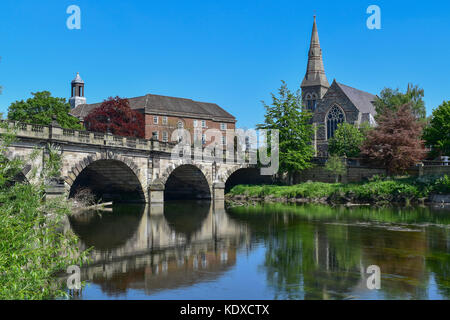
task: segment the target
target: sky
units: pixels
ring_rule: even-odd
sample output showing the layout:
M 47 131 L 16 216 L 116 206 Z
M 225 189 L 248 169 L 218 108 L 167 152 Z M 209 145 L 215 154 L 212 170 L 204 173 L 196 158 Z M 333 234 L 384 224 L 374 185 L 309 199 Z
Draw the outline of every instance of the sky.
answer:
M 339 82 L 377 95 L 385 87 L 405 89 L 409 82 L 424 88 L 426 106 L 428 115 L 445 100 L 450 100 L 450 1 L 374 1 L 355 0 L 341 1 L 289 1 L 285 0 L 235 1 L 174 1 L 56 0 L 50 1 L 0 0 L 0 85 L 4 88 L 0 98 L 0 112 L 6 113 L 9 105 L 15 101 L 29 98 L 32 92 L 47 90 L 54 96 L 70 98 L 70 83 L 78 71 L 85 82 L 85 94 L 88 103 L 100 102 L 111 96 L 130 97 L 142 96 L 148 93 L 187 98 L 200 101 L 217 103 L 237 118 L 239 127 L 251 128 L 264 121 L 264 109 L 261 101 L 271 102 L 271 92 L 276 92 L 283 79 L 293 91 L 298 89 L 306 71 L 307 56 L 314 14 L 316 15 L 326 74 L 330 83 L 335 79 Z M 78 5 L 81 11 L 81 29 L 68 30 L 66 22 L 70 15 L 66 12 L 69 5 Z M 366 11 L 370 5 L 379 5 L 381 12 L 381 29 L 368 29 L 366 23 L 370 15 Z

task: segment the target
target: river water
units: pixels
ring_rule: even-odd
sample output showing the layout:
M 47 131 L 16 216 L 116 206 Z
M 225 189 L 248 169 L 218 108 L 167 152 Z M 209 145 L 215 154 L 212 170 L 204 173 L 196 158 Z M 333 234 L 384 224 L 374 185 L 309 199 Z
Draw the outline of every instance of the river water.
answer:
M 163 206 L 125 205 L 115 206 L 111 212 L 91 212 L 70 219 L 70 227 L 81 239 L 80 244 L 83 249 L 91 248 L 89 265 L 82 268 L 81 279 L 87 283 L 78 299 L 89 299 L 450 299 L 450 209 L 419 207 L 412 208 L 334 207 L 319 205 L 302 205 L 270 204 L 225 208 L 224 203 L 187 201 L 167 203 Z M 379 290 L 369 285 L 377 275 L 366 270 L 375 264 L 381 270 Z

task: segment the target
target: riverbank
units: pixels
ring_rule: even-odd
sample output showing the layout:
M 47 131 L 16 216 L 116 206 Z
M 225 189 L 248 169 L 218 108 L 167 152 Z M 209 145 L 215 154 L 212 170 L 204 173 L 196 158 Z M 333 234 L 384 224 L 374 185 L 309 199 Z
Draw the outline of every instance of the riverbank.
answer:
M 278 202 L 311 203 L 361 205 L 398 203 L 401 204 L 422 203 L 429 202 L 431 197 L 435 195 L 446 195 L 450 194 L 450 178 L 446 175 L 438 177 L 434 176 L 391 178 L 385 178 L 375 177 L 369 181 L 360 183 L 351 183 L 347 184 L 341 183 L 308 182 L 290 186 L 268 185 L 255 186 L 243 185 L 235 186 L 226 196 L 228 200 L 240 202 L 251 201 Z

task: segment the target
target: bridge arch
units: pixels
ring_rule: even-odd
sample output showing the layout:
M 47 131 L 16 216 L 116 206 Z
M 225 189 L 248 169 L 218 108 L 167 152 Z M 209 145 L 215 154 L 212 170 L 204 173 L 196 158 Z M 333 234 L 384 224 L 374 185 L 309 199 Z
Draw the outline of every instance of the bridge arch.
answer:
M 165 172 L 162 175 L 160 180 L 164 186 L 164 199 L 167 200 L 190 199 L 212 199 L 212 185 L 211 178 L 204 165 L 191 163 L 184 163 L 177 166 L 173 165 L 169 166 Z
M 237 166 L 226 171 L 223 175 L 222 180 L 225 184 L 225 193 L 227 193 L 235 186 L 240 184 L 253 185 L 268 184 L 272 184 L 273 182 L 272 176 L 266 175 L 261 175 L 260 169 L 255 166 Z
M 146 195 L 145 188 L 139 178 L 140 169 L 133 161 L 120 155 L 112 154 L 103 154 L 99 155 L 95 154 L 87 157 L 72 167 L 65 178 L 66 186 L 69 193 L 69 197 L 73 197 L 78 191 L 84 188 L 90 188 L 96 197 L 106 201 L 131 202 L 146 202 Z

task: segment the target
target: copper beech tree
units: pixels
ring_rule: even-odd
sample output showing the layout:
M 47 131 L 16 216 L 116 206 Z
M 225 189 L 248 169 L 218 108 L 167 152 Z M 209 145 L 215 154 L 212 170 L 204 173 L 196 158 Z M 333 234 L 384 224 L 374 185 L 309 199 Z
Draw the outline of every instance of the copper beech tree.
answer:
M 121 136 L 130 137 L 144 138 L 145 132 L 144 130 L 145 126 L 144 116 L 137 111 L 130 108 L 128 100 L 117 97 L 114 98 L 110 97 L 99 106 L 91 111 L 84 120 L 84 124 L 87 130 L 112 134 Z
M 361 154 L 375 163 L 384 166 L 388 174 L 392 174 L 404 172 L 408 168 L 412 166 L 425 157 L 426 151 L 424 147 L 424 143 L 421 139 L 422 131 L 422 124 L 418 122 L 416 118 L 411 111 L 409 104 L 406 104 L 399 107 L 397 111 L 391 110 L 387 110 L 379 116 L 377 127 L 369 131 L 367 138 L 361 149 Z

